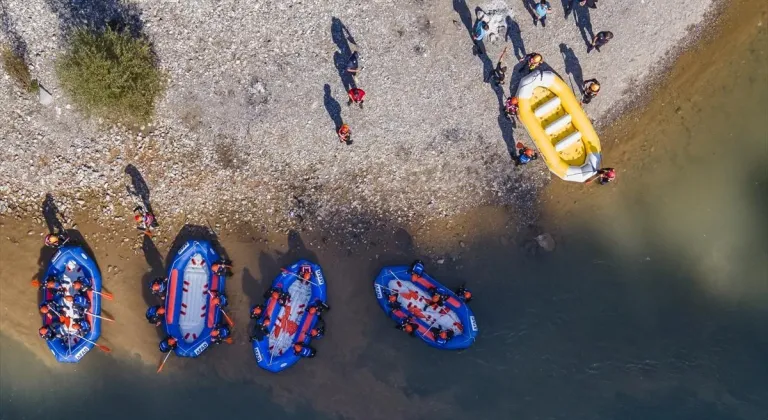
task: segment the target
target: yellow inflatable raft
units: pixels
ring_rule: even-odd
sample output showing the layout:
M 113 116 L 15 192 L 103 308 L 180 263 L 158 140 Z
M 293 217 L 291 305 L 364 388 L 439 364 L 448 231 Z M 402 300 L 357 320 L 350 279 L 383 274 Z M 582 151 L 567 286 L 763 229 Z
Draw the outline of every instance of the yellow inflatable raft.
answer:
M 595 175 L 600 166 L 601 158 L 601 149 L 599 139 L 591 123 L 574 94 L 567 84 L 551 71 L 535 71 L 521 80 L 517 93 L 519 104 L 519 118 L 532 138 L 550 170 L 564 181 L 583 182 Z

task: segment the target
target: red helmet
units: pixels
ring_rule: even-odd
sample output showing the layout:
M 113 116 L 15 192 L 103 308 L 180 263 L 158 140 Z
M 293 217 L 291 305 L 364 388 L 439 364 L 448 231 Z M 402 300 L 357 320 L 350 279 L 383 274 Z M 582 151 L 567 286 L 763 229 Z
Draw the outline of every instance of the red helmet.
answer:
M 309 313 L 311 314 L 315 314 L 317 312 L 317 308 L 315 307 L 310 307 L 309 309 Z
M 611 179 L 615 178 L 616 176 L 616 174 L 615 169 L 611 168 L 606 172 L 607 177 Z
M 39 328 L 39 333 L 40 335 L 44 335 L 48 333 L 48 327 L 44 326 Z
M 253 309 L 253 313 L 257 315 L 260 315 L 263 311 L 263 309 L 259 306 L 255 306 Z
M 219 297 L 213 297 L 211 300 L 211 304 L 215 306 L 215 305 L 219 305 L 221 300 L 220 299 Z
M 64 297 L 64 300 L 71 303 L 72 301 L 73 303 L 74 297 L 70 295 L 69 295 L 68 295 Z
M 142 220 L 142 216 L 140 214 L 136 214 L 135 213 L 134 218 L 136 222 L 141 222 Z
M 304 280 L 310 280 L 311 274 L 310 272 L 304 272 L 302 277 L 303 277 Z
M 177 340 L 175 338 L 171 337 L 170 336 L 167 340 L 167 341 L 169 345 L 173 345 L 177 343 Z
M 273 299 L 277 299 L 281 296 L 280 295 L 277 291 L 273 291 L 271 294 L 271 296 Z
M 161 287 L 160 283 L 153 283 L 151 286 L 152 291 L 159 291 Z
M 314 328 L 310 330 L 310 336 L 315 337 L 319 334 L 318 330 Z
M 517 97 L 511 97 L 510 100 L 511 103 L 515 105 L 519 104 L 517 103 L 519 102 Z
M 441 331 L 439 334 L 440 338 L 447 339 L 448 337 L 447 331 Z
M 413 326 L 409 323 L 405 325 L 404 330 L 409 333 L 413 331 Z
M 300 344 L 297 343 L 293 345 L 294 351 L 298 353 L 299 352 L 302 350 L 303 346 Z
M 388 296 L 388 301 L 393 303 L 397 301 L 397 296 L 393 294 L 392 294 Z
M 534 153 L 534 151 L 532 149 L 526 148 L 524 152 L 525 155 L 529 157 L 532 157 Z
M 271 321 L 268 317 L 264 319 L 262 325 L 265 327 L 269 327 L 271 323 Z
M 164 315 L 165 313 L 165 309 L 164 307 L 160 307 L 160 309 L 159 307 L 156 313 L 159 315 Z
M 79 322 L 75 322 L 71 327 L 75 330 L 81 330 L 81 324 Z
M 211 331 L 211 336 L 216 337 L 220 335 L 220 333 L 219 329 L 215 329 Z
M 211 268 L 213 272 L 218 272 L 220 267 L 221 267 L 219 263 L 216 263 L 212 264 Z
M 412 273 L 411 278 L 412 281 L 417 281 L 421 278 L 420 277 L 418 274 L 414 273 Z
M 40 312 L 43 314 L 47 314 L 50 310 L 50 308 L 46 305 L 42 305 L 40 308 Z
M 471 292 L 465 290 L 463 293 L 464 298 L 467 299 L 471 298 L 472 295 Z
M 439 301 L 440 300 L 440 296 L 437 294 L 433 294 L 431 298 L 431 301 L 435 303 Z
M 83 286 L 83 285 L 82 281 L 78 280 L 76 280 L 73 282 L 73 286 L 75 290 L 81 290 Z

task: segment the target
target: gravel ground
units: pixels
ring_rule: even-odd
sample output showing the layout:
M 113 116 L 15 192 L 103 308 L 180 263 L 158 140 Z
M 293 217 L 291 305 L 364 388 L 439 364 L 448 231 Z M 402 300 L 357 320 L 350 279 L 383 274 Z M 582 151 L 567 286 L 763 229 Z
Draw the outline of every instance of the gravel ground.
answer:
M 532 144 L 522 128 L 514 129 L 499 116 L 499 104 L 518 80 L 515 54 L 538 51 L 549 65 L 576 87 L 581 79 L 598 78 L 604 89 L 586 110 L 601 128 L 649 90 L 643 86 L 686 44 L 695 38 L 695 27 L 706 22 L 713 0 L 693 0 L 681 3 L 656 0 L 603 0 L 596 11 L 579 7 L 565 20 L 563 5 L 555 0 L 546 28 L 535 26 L 524 1 L 509 1 L 510 37 L 486 45 L 490 59 L 473 56 L 467 25 L 474 22 L 475 7 L 504 10 L 505 3 L 434 0 L 285 0 L 281 2 L 144 0 L 127 6 L 115 0 L 0 0 L 1 40 L 24 48 L 35 74 L 56 99 L 48 108 L 14 86 L 7 76 L 0 79 L 0 214 L 38 213 L 45 193 L 53 193 L 63 211 L 87 210 L 104 219 L 122 219 L 138 200 L 127 191 L 126 165 L 135 165 L 151 189 L 151 201 L 160 221 L 171 216 L 192 220 L 216 215 L 218 221 L 259 224 L 267 229 L 302 225 L 362 232 L 379 223 L 412 223 L 455 214 L 479 205 L 510 205 L 526 220 L 535 220 L 538 192 L 551 178 L 541 160 L 516 169 L 508 152 L 517 141 Z M 66 33 L 79 25 L 101 26 L 115 18 L 152 39 L 162 68 L 170 75 L 169 90 L 158 104 L 155 122 L 134 132 L 82 117 L 59 88 L 53 65 L 65 46 Z M 363 68 L 358 84 L 367 92 L 365 108 L 347 107 L 344 83 L 337 68 L 353 48 L 360 51 Z M 505 61 L 511 67 L 503 95 L 483 80 L 505 45 L 510 47 Z M 587 53 L 585 35 L 603 30 L 612 30 L 616 37 L 600 52 Z M 334 129 L 340 118 L 352 127 L 354 145 L 339 144 Z M 610 148 L 603 161 L 610 166 Z

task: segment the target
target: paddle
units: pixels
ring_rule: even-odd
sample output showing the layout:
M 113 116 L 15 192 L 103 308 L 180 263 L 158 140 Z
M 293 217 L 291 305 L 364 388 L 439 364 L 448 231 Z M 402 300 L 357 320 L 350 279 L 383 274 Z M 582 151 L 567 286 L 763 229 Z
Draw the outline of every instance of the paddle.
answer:
M 101 316 L 85 311 L 85 313 L 94 317 L 105 320 L 106 321 L 115 322 L 115 320 L 110 318 Z
M 101 350 L 106 353 L 110 353 L 111 349 L 108 347 L 87 339 L 79 335 L 76 334 L 74 335 L 85 341 L 92 344 Z
M 159 374 L 162 370 L 165 364 L 172 352 L 173 351 L 169 351 L 164 358 L 158 368 L 156 372 L 157 373 Z
M 100 292 L 93 290 L 91 291 L 94 293 L 102 296 L 106 299 L 109 300 L 113 300 L 113 296 L 114 297 L 111 293 L 107 292 Z
M 288 274 L 293 276 L 302 281 L 307 281 L 310 283 L 319 287 L 320 285 L 317 283 L 313 282 L 310 280 L 306 280 L 292 272 L 284 268 L 281 268 L 281 270 L 284 274 Z

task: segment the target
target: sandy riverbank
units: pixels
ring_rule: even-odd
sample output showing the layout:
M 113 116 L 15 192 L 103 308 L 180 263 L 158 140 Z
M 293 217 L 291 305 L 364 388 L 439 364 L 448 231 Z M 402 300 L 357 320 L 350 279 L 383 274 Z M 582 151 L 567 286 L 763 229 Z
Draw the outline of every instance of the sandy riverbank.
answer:
M 555 2 L 546 28 L 534 26 L 523 2 L 507 2 L 513 18 L 509 40 L 487 45 L 489 60 L 473 56 L 467 27 L 473 20 L 475 7 L 502 4 L 498 2 L 364 2 L 329 1 L 244 6 L 238 2 L 136 2 L 133 9 L 111 1 L 84 13 L 92 23 L 115 17 L 135 21 L 154 42 L 161 66 L 170 75 L 170 88 L 158 107 L 156 122 L 138 135 L 83 119 L 59 89 L 54 72 L 55 59 L 63 50 L 63 33 L 75 24 L 77 13 L 64 2 L 6 0 L 3 4 L 4 40 L 12 35 L 25 41 L 35 76 L 53 93 L 56 102 L 48 109 L 17 90 L 6 77 L 0 81 L 0 213 L 35 214 L 45 193 L 53 193 L 64 212 L 88 211 L 103 220 L 125 217 L 137 200 L 126 192 L 126 165 L 134 165 L 151 188 L 153 205 L 161 219 L 226 215 L 226 223 L 258 223 L 268 229 L 305 225 L 361 233 L 380 223 L 409 223 L 457 214 L 480 205 L 511 205 L 526 220 L 536 219 L 538 193 L 551 177 L 541 161 L 519 170 L 510 163 L 509 150 L 517 141 L 528 141 L 526 135 L 499 117 L 499 95 L 483 79 L 505 45 L 511 47 L 506 62 L 511 67 L 522 52 L 541 52 L 549 65 L 572 83 L 594 76 L 603 82 L 603 93 L 587 110 L 598 125 L 605 125 L 622 109 L 647 93 L 646 85 L 682 46 L 695 39 L 695 29 L 711 11 L 712 0 L 691 1 L 683 8 L 669 2 L 611 1 L 594 10 L 578 8 L 564 20 L 562 2 Z M 336 63 L 353 48 L 360 49 L 364 68 L 359 84 L 368 91 L 366 109 L 348 108 Z M 584 39 L 601 30 L 612 30 L 617 36 L 602 52 L 587 53 Z M 356 144 L 346 147 L 337 142 L 333 131 L 338 112 L 353 128 Z M 520 74 L 515 74 L 503 90 L 508 95 Z M 338 35 L 347 27 L 352 39 Z

